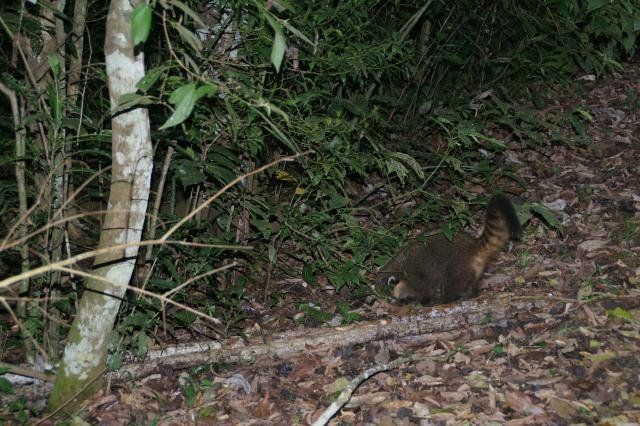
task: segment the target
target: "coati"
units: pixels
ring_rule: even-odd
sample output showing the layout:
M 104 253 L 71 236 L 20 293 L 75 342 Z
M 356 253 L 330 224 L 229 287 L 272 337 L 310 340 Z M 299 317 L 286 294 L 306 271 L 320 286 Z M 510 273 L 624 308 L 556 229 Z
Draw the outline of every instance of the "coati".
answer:
M 447 303 L 459 299 L 466 299 L 476 295 L 478 281 L 490 258 L 499 252 L 510 237 L 516 239 L 520 237 L 521 227 L 513 206 L 506 196 L 499 194 L 494 194 L 489 201 L 486 213 L 484 230 L 479 238 L 475 239 L 465 233 L 458 234 L 450 241 L 441 234 L 419 237 L 415 240 L 403 245 L 387 264 L 382 267 L 377 278 L 377 283 L 394 285 L 392 295 L 399 301 L 409 300 L 425 304 Z

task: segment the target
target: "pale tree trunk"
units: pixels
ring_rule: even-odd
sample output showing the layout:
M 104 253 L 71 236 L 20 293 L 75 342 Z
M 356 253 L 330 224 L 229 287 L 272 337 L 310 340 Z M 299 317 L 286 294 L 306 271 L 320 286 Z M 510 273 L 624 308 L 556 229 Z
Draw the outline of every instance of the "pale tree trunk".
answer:
M 105 367 L 107 350 L 115 319 L 134 268 L 138 246 L 122 249 L 96 257 L 93 274 L 108 280 L 88 280 L 86 289 L 79 304 L 78 311 L 72 325 L 62 361 L 51 395 L 49 410 L 56 410 L 77 393 L 81 391 L 80 401 L 94 392 L 101 383 L 100 377 Z M 150 182 L 153 163 L 148 114 L 145 108 L 138 108 L 118 114 L 112 118 L 112 179 L 109 201 L 109 211 L 105 217 L 100 239 L 99 249 L 125 243 L 136 243 L 140 241 L 150 189 Z M 132 8 L 141 1 L 112 0 L 107 20 L 105 43 L 105 56 L 111 104 L 114 108 L 120 96 L 136 91 L 135 84 L 144 74 L 144 58 L 142 53 L 135 55 L 131 31 Z

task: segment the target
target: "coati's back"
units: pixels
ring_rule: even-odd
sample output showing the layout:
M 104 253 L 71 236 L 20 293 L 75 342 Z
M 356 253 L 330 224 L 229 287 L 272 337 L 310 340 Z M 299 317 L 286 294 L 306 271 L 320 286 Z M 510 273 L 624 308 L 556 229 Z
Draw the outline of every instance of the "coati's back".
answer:
M 500 251 L 510 237 L 517 238 L 521 232 L 521 227 L 512 204 L 504 195 L 496 194 L 490 199 L 487 209 L 484 229 L 479 238 L 475 239 L 464 233 L 457 234 L 451 242 L 440 233 L 405 244 L 392 259 L 382 269 L 377 282 L 395 284 L 392 295 L 399 300 L 413 300 L 423 303 L 446 303 L 457 299 L 473 297 L 477 291 L 477 283 L 490 258 Z

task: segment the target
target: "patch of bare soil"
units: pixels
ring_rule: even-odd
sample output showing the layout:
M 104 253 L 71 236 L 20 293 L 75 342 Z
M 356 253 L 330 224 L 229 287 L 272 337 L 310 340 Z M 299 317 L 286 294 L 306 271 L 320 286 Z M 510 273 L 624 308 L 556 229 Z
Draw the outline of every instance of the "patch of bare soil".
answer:
M 596 120 L 587 130 L 591 143 L 581 146 L 551 145 L 505 151 L 503 160 L 515 167 L 528 189 L 519 198 L 543 203 L 556 211 L 564 224 L 564 235 L 536 220 L 529 224 L 527 236 L 502 255 L 483 280 L 481 302 L 495 303 L 506 290 L 515 298 L 550 299 L 548 308 L 517 314 L 498 322 L 491 318 L 437 334 L 344 345 L 337 349 L 315 344 L 292 354 L 258 356 L 252 364 L 232 364 L 180 373 L 169 370 L 112 388 L 111 393 L 97 397 L 85 411 L 94 423 L 106 424 L 127 423 L 149 424 L 307 424 L 317 419 L 352 379 L 371 367 L 382 365 L 406 355 L 413 359 L 366 378 L 332 420 L 332 424 L 494 424 L 519 425 L 542 424 L 637 424 L 640 420 L 640 195 L 640 100 L 631 95 L 640 92 L 640 63 L 630 63 L 625 71 L 603 82 L 589 83 L 582 99 L 558 99 L 552 109 L 570 111 L 580 107 Z M 409 313 L 434 313 L 438 308 L 394 308 L 377 301 L 359 310 L 362 317 L 386 323 Z M 294 323 L 290 314 L 274 312 L 263 323 L 267 339 L 275 339 L 273 331 Z M 251 340 L 262 341 L 257 324 L 245 331 Z M 293 293 L 303 282 L 281 282 Z M 331 296 L 316 289 L 319 306 Z

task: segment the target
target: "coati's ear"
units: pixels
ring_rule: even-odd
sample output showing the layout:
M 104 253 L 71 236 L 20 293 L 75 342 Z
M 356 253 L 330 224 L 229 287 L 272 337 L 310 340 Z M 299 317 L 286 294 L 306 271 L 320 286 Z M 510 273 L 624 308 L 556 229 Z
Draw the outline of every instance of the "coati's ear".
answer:
M 397 283 L 397 279 L 396 279 L 395 275 L 390 275 L 387 279 L 387 285 L 395 285 Z

